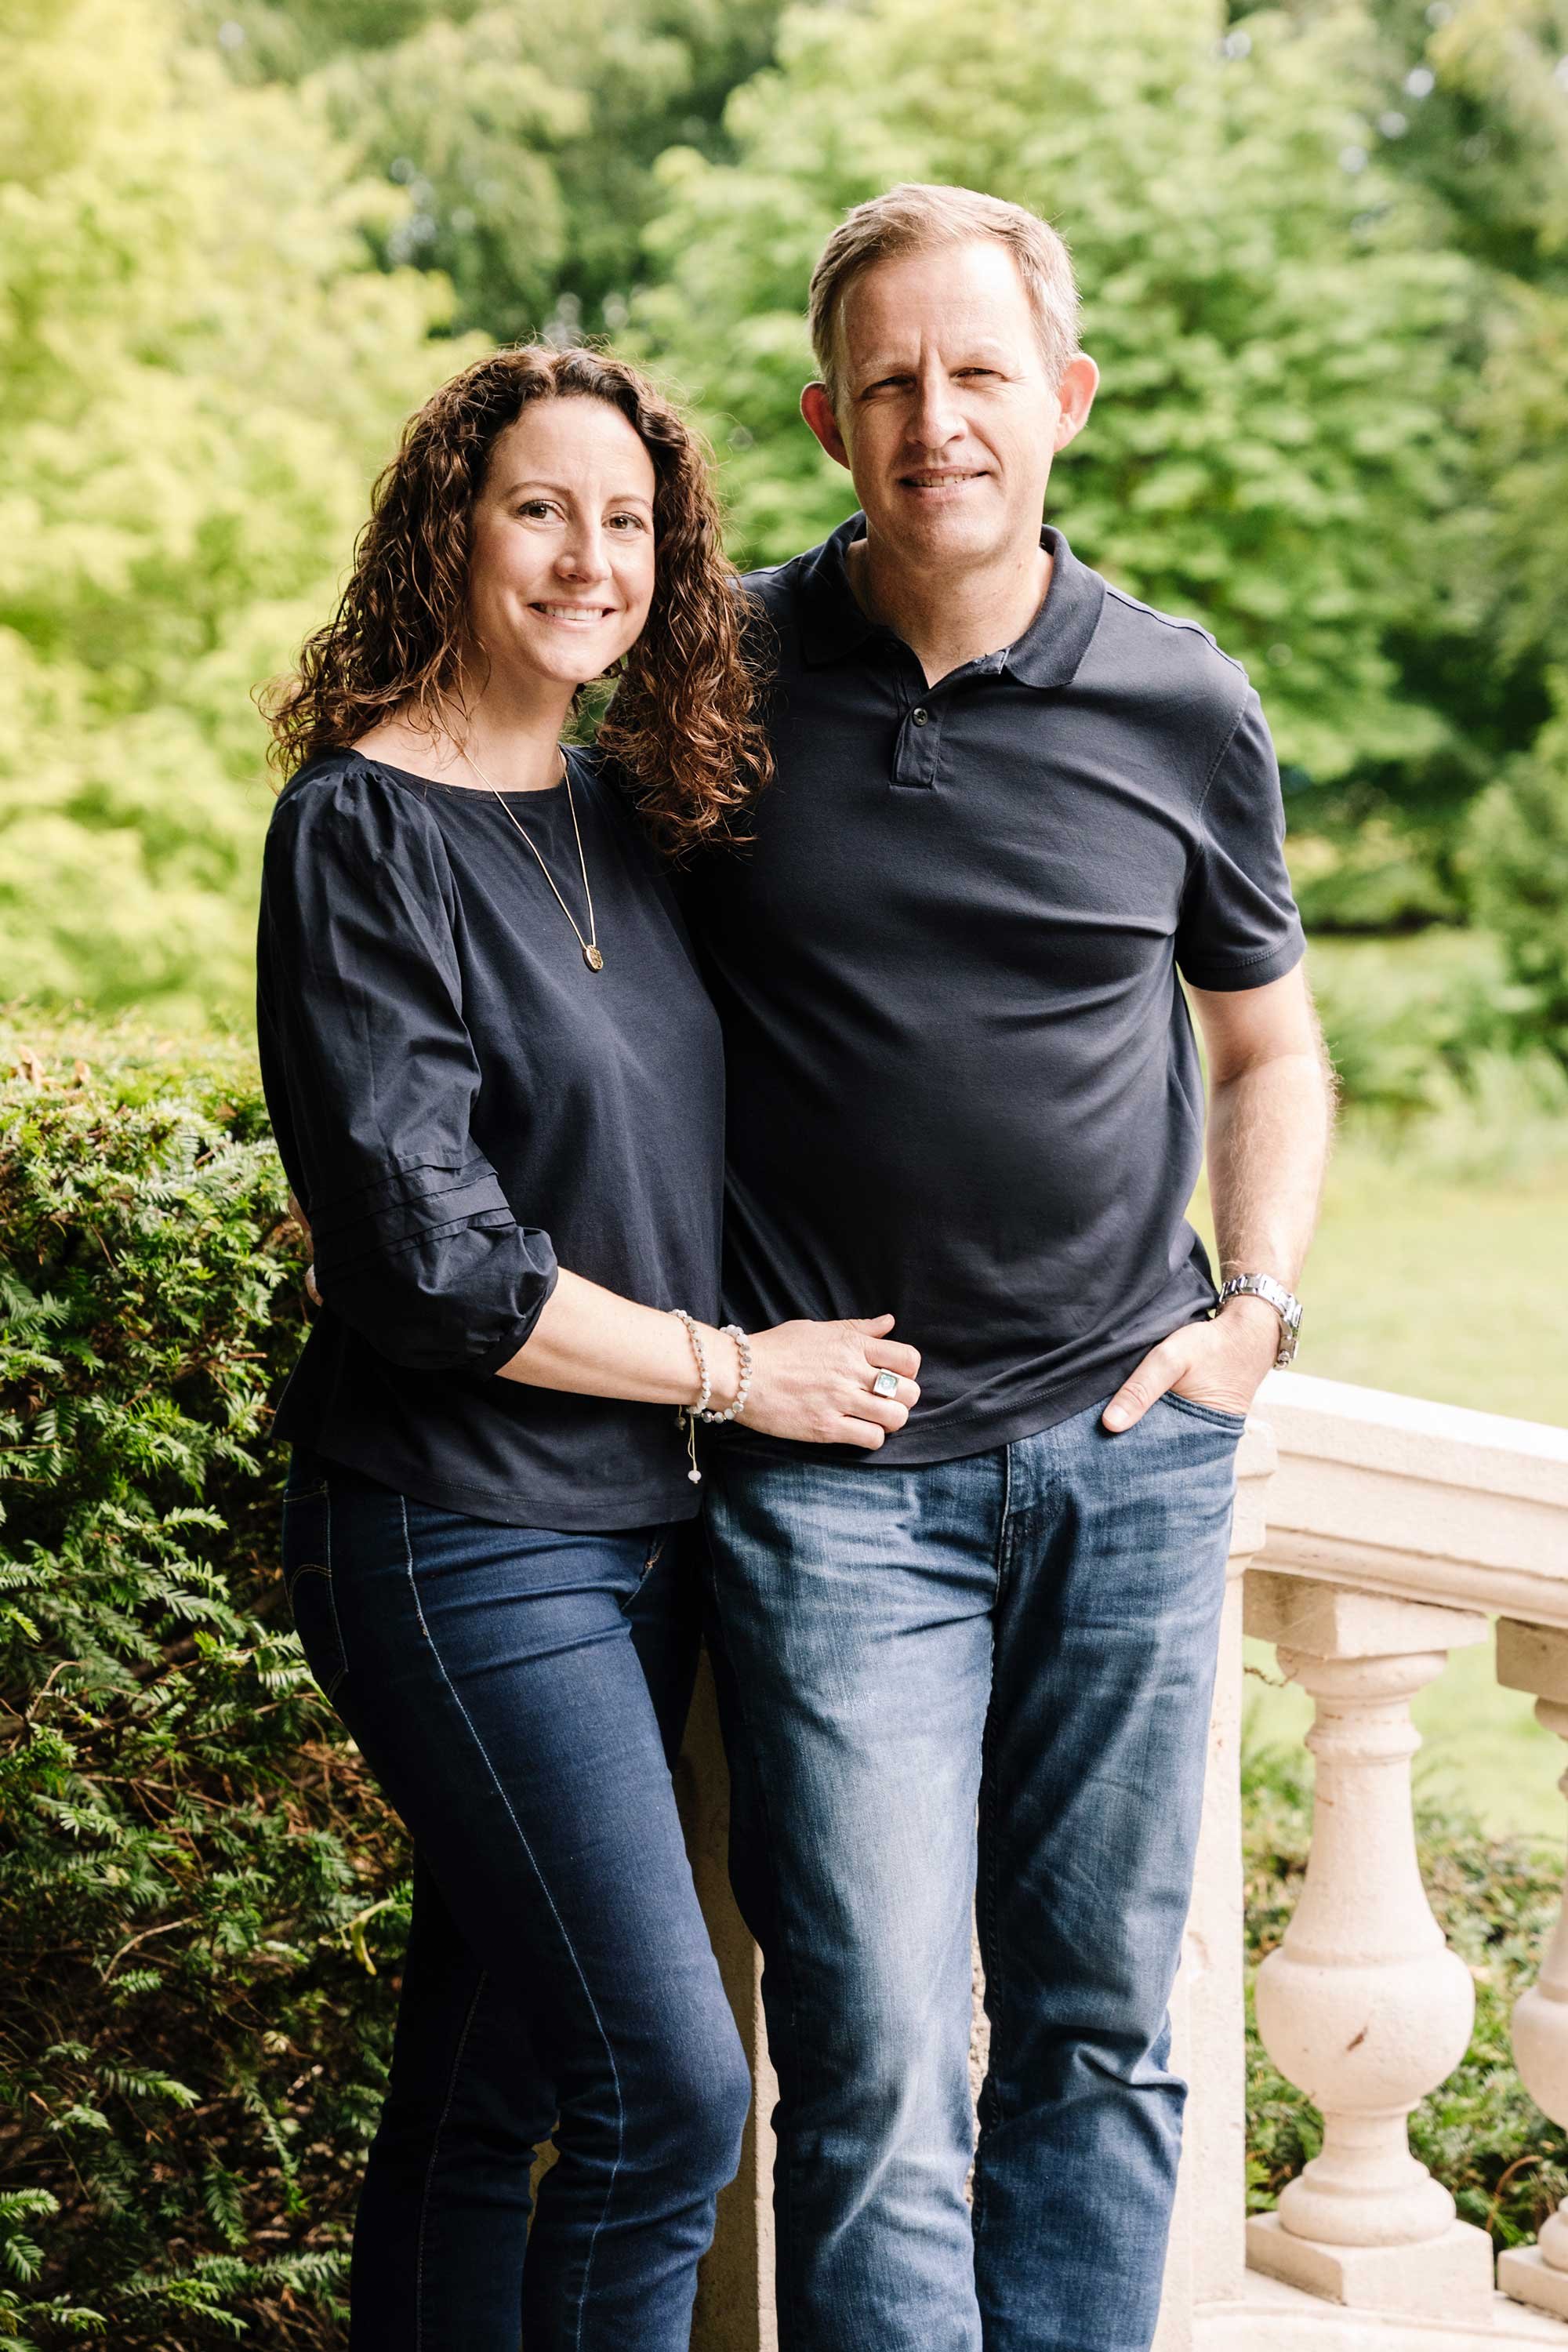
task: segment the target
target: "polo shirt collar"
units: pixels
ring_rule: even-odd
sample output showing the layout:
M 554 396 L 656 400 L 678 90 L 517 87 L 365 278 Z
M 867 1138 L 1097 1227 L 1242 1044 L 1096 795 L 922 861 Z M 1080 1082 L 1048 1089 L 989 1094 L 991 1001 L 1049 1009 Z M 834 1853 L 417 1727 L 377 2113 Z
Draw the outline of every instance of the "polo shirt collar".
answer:
M 1103 577 L 1075 557 L 1063 532 L 1053 524 L 1042 528 L 1041 542 L 1053 555 L 1052 579 L 1043 604 L 1023 634 L 1008 647 L 977 666 L 1005 672 L 1030 688 L 1047 689 L 1071 683 L 1096 632 L 1107 590 Z M 848 583 L 845 551 L 865 530 L 865 516 L 858 510 L 803 559 L 795 590 L 802 656 L 813 667 L 846 658 L 874 635 L 889 635 L 864 613 Z

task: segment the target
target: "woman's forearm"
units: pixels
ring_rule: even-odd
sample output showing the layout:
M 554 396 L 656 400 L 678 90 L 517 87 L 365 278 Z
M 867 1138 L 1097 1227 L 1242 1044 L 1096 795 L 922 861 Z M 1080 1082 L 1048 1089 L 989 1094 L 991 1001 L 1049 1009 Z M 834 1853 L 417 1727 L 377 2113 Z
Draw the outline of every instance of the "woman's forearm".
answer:
M 528 1340 L 499 1374 L 521 1383 L 596 1396 L 681 1405 L 694 1403 L 700 1391 L 695 1354 L 686 1328 L 674 1315 L 635 1303 L 563 1268 Z M 739 1355 L 733 1342 L 710 1327 L 699 1324 L 712 1382 L 711 1403 L 720 1410 L 731 1403 L 739 1385 Z

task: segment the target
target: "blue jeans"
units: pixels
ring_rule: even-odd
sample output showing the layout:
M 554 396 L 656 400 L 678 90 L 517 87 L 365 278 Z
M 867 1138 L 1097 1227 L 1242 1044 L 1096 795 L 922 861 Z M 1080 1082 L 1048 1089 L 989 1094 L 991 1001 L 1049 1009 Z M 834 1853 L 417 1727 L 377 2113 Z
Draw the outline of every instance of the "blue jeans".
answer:
M 750 2079 L 699 1908 L 677 1816 L 669 1768 L 690 1694 L 697 1614 L 681 1529 L 563 1535 L 496 1526 L 425 1505 L 297 1447 L 285 1501 L 284 1570 L 289 1605 L 310 1668 L 415 1840 L 413 1913 L 385 2106 L 367 2161 L 351 2263 L 351 2352 L 517 2352 L 521 2333 L 533 2352 L 686 2352 L 699 2259 L 712 2235 L 716 2194 L 737 2169 Z M 529 2218 L 535 2146 L 553 2135 L 559 2153 Z
M 798 2352 L 1146 2352 L 1157 2315 L 1186 2085 L 1170 2069 L 1168 2004 L 1190 1893 L 1235 1483 L 1238 1418 L 1171 1397 L 1119 1436 L 1100 1426 L 1100 1405 L 994 1452 L 904 1471 L 772 1459 L 742 1437 L 713 1451 L 707 1520 L 716 1663 L 733 1779 L 731 1864 L 738 1901 L 763 1951 L 764 2010 L 780 2084 L 775 2189 L 780 2347 Z M 972 1906 L 978 1921 L 992 2040 L 975 2141 L 970 2072 Z

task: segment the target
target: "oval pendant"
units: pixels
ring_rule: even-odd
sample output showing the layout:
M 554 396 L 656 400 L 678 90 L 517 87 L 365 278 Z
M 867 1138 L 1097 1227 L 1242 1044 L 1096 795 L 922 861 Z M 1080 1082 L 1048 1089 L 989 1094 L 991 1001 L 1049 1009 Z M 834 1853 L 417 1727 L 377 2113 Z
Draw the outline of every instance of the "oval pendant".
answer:
M 591 971 L 596 972 L 602 970 L 604 965 L 604 957 L 596 945 L 590 943 L 584 946 L 582 950 L 584 962 Z

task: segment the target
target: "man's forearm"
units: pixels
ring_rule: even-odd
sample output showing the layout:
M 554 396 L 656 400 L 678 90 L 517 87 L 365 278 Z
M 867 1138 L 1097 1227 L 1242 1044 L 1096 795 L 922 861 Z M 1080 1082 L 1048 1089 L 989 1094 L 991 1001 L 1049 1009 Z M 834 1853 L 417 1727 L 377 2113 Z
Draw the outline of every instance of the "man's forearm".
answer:
M 1220 1260 L 1220 1276 L 1249 1272 L 1269 1273 L 1293 1289 L 1298 1282 L 1316 1222 L 1332 1119 L 1333 1085 L 1331 1066 L 1321 1051 L 1282 1054 L 1247 1066 L 1213 1088 L 1206 1128 L 1210 1200 Z

